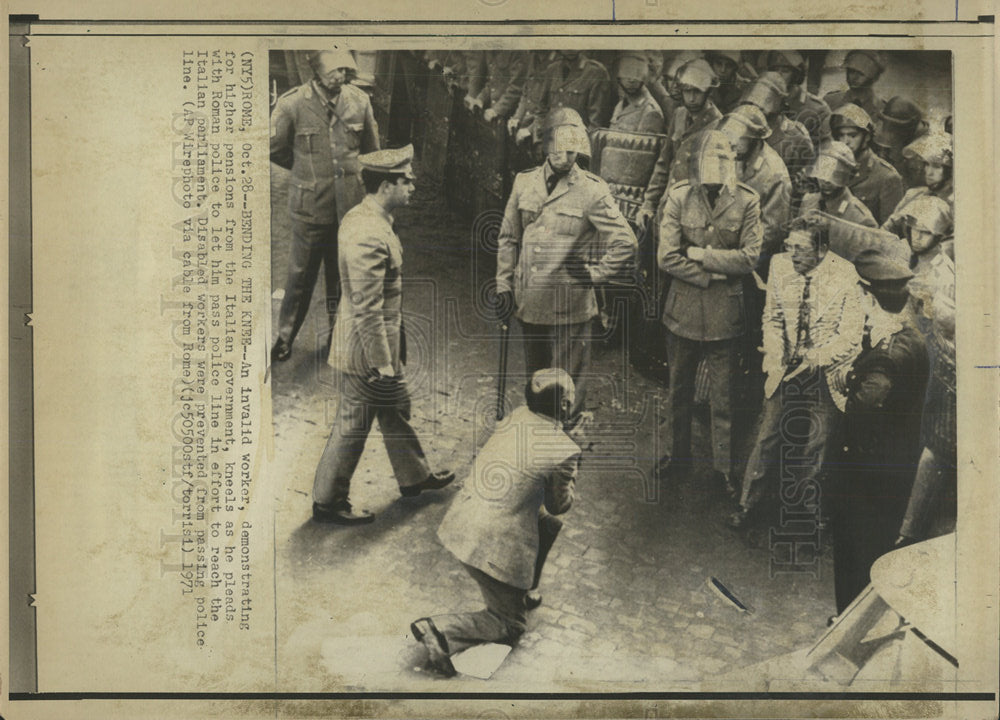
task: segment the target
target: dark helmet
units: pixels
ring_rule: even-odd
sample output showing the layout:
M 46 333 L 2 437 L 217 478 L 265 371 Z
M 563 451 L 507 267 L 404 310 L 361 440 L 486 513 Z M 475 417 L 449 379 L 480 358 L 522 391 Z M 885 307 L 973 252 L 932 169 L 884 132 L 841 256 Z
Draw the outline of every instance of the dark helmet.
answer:
M 911 99 L 901 96 L 893 96 L 883 107 L 878 116 L 879 121 L 874 141 L 878 145 L 884 147 L 900 147 L 913 141 L 920 132 L 923 122 L 923 114 L 920 108 Z

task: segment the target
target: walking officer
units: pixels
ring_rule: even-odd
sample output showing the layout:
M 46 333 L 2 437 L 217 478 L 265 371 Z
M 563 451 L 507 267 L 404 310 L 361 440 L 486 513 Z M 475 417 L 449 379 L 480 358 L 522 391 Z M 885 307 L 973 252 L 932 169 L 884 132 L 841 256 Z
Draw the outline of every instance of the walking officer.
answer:
M 371 522 L 375 518 L 366 511 L 354 511 L 349 500 L 350 482 L 362 454 L 373 420 L 377 419 L 401 496 L 411 497 L 447 486 L 455 477 L 450 471 L 431 472 L 419 441 L 410 423 L 410 394 L 401 370 L 405 360 L 402 321 L 402 279 L 403 247 L 393 228 L 392 211 L 407 204 L 413 191 L 412 146 L 399 149 L 380 151 L 359 156 L 366 197 L 343 218 L 339 258 L 346 299 L 340 304 L 333 332 L 329 364 L 340 372 L 340 402 L 330 436 L 317 468 L 313 488 L 313 518 L 315 522 L 353 525 Z

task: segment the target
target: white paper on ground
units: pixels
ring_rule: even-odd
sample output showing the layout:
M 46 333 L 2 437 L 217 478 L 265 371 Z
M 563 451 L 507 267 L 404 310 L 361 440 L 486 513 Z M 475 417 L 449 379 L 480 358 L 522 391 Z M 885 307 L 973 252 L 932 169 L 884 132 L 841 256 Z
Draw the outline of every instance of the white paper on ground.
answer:
M 452 656 L 451 660 L 456 670 L 460 673 L 482 679 L 489 679 L 503 662 L 512 649 L 509 645 L 491 643 L 474 646 Z

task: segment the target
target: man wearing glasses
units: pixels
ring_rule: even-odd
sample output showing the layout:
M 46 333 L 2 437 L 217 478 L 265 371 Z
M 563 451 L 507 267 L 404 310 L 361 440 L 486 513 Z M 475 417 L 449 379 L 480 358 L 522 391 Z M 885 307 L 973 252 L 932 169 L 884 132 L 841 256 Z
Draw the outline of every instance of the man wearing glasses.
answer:
M 853 264 L 829 251 L 829 235 L 826 223 L 815 223 L 802 230 L 793 230 L 785 241 L 784 252 L 774 256 L 770 267 L 763 321 L 765 398 L 759 433 L 744 475 L 739 509 L 728 520 L 733 529 L 746 526 L 765 491 L 765 478 L 776 473 L 780 476 L 782 499 L 807 511 L 819 513 L 820 491 L 818 480 L 828 442 L 846 407 L 846 376 L 861 349 L 865 319 L 862 287 Z

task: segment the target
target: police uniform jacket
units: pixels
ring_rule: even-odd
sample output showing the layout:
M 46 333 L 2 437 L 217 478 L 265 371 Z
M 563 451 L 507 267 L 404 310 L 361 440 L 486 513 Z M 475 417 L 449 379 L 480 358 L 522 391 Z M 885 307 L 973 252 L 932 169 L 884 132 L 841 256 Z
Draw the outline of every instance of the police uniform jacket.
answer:
M 703 187 L 685 181 L 675 185 L 668 191 L 659 228 L 660 236 L 657 256 L 659 267 L 672 276 L 664 308 L 663 323 L 675 335 L 698 341 L 712 341 L 734 338 L 746 332 L 746 321 L 742 276 L 754 271 L 760 253 L 762 238 L 759 195 L 748 185 L 737 183 L 734 188 L 723 187 L 713 209 L 709 204 Z M 703 262 L 691 261 L 685 251 L 692 245 L 706 249 Z M 726 275 L 725 279 L 711 279 L 712 273 Z
M 776 126 L 772 128 L 772 134 L 764 141 L 776 151 L 786 167 L 790 177 L 795 177 L 803 170 L 809 167 L 815 159 L 815 149 L 806 128 L 800 123 L 781 116 Z
M 542 123 L 539 117 L 541 110 L 546 81 L 545 69 L 548 65 L 548 61 L 539 58 L 532 54 L 528 66 L 520 99 L 513 117 L 517 119 L 521 127 L 533 127 L 534 142 L 541 141 L 541 127 Z
M 734 82 L 721 84 L 712 90 L 713 99 L 716 105 L 723 114 L 727 114 L 733 110 L 739 103 L 744 92 L 745 88 L 739 84 L 734 79 Z
M 566 107 L 576 110 L 590 130 L 607 127 L 612 107 L 611 88 L 609 74 L 605 67 L 597 61 L 581 55 L 569 67 L 567 76 L 563 78 L 564 62 L 556 59 L 545 71 L 545 82 L 541 102 L 540 115 L 543 119 L 552 109 Z
M 517 174 L 506 208 L 499 237 L 496 281 L 498 291 L 514 291 L 518 319 L 531 324 L 556 325 L 584 322 L 598 315 L 594 285 L 608 281 L 632 265 L 637 245 L 635 237 L 604 180 L 575 166 L 558 181 L 551 194 L 546 193 L 545 172 L 547 162 L 539 167 Z M 590 280 L 570 271 L 572 266 L 585 267 Z
M 375 200 L 374 196 L 368 194 L 361 202 L 346 214 L 339 228 L 339 264 L 342 294 L 332 335 L 329 364 L 344 373 L 365 376 L 374 368 L 391 365 L 398 374 L 401 369 L 400 350 L 402 291 L 402 246 L 393 229 L 392 217 Z
M 439 60 L 445 68 L 449 69 L 451 74 L 445 79 L 450 86 L 458 88 L 474 97 L 480 93 L 486 81 L 485 51 L 461 50 L 447 51 Z
M 858 169 L 848 185 L 853 195 L 868 207 L 877 223 L 884 223 L 902 198 L 904 190 L 902 178 L 896 170 L 887 162 L 873 153 L 870 149 L 866 149 L 858 161 Z
M 814 210 L 823 212 L 836 218 L 867 227 L 879 227 L 868 207 L 855 197 L 847 187 L 838 197 L 826 202 L 820 193 L 809 193 L 804 196 L 800 208 L 800 215 L 804 215 L 809 212 Z
M 664 120 L 661 108 L 646 87 L 642 87 L 640 99 L 631 101 L 624 97 L 617 104 L 611 118 L 609 129 L 626 132 L 658 134 L 664 134 Z
M 854 104 L 864 109 L 870 118 L 876 118 L 885 104 L 885 100 L 877 95 L 871 86 L 865 88 L 857 89 L 846 88 L 838 91 L 827 93 L 823 98 L 832 112 L 846 104 Z
M 846 406 L 847 376 L 862 347 L 865 317 L 865 305 L 859 277 L 852 263 L 829 250 L 822 261 L 810 271 L 809 336 L 811 343 L 807 356 L 822 370 L 834 404 L 843 412 Z M 805 276 L 795 270 L 789 253 L 774 255 L 770 265 L 763 320 L 763 369 L 766 374 L 765 393 L 769 399 L 773 395 L 787 371 L 798 342 L 800 312 L 805 288 Z
M 486 83 L 478 97 L 485 108 L 491 108 L 501 117 L 511 116 L 516 109 L 520 100 L 527 70 L 527 60 L 526 53 L 519 51 L 492 51 L 487 53 L 486 65 L 487 71 Z
M 788 118 L 799 123 L 806 129 L 814 148 L 818 147 L 821 141 L 830 137 L 831 133 L 829 123 L 831 110 L 827 103 L 817 95 L 807 91 L 803 86 L 799 86 L 797 90 L 793 90 L 784 101 L 783 113 Z
M 760 197 L 762 232 L 763 241 L 761 253 L 770 256 L 778 249 L 787 233 L 785 225 L 790 218 L 790 204 L 791 182 L 787 169 L 778 154 L 767 143 L 762 143 L 758 151 L 746 159 L 741 175 L 742 182 L 756 191 Z
M 290 212 L 293 219 L 314 224 L 334 224 L 365 196 L 360 177 L 359 154 L 379 149 L 378 129 L 368 95 L 361 89 L 349 84 L 344 84 L 332 104 L 327 101 L 325 93 L 314 80 L 289 91 L 279 98 L 271 116 L 270 155 L 272 162 L 291 171 L 288 190 Z
M 538 514 L 543 504 L 550 514 L 560 514 L 569 509 L 573 500 L 580 449 L 554 420 L 534 413 L 524 406 L 514 410 L 484 445 L 474 461 L 470 476 L 452 502 L 438 530 L 438 536 L 444 546 L 461 561 L 508 585 L 527 590 L 532 584 L 539 543 Z
M 672 130 L 672 120 L 676 111 L 681 105 L 679 101 L 672 98 L 663 83 L 660 79 L 655 79 L 650 82 L 646 86 L 650 93 L 661 109 L 665 128 L 665 134 L 671 134 Z
M 671 133 L 668 139 L 663 145 L 645 192 L 641 212 L 656 213 L 664 200 L 665 191 L 674 184 L 687 177 L 687 168 L 695 137 L 703 130 L 722 119 L 722 114 L 709 98 L 702 109 L 696 113 L 691 113 L 682 105 L 677 108 L 671 121 Z

